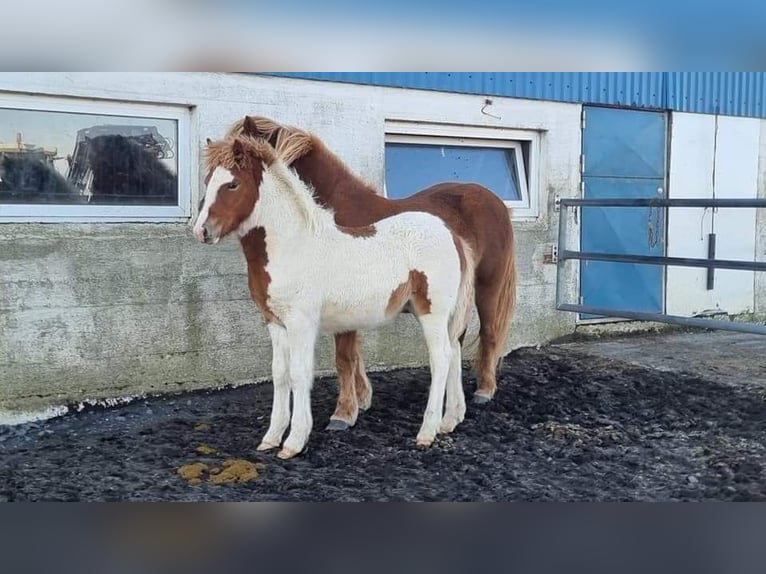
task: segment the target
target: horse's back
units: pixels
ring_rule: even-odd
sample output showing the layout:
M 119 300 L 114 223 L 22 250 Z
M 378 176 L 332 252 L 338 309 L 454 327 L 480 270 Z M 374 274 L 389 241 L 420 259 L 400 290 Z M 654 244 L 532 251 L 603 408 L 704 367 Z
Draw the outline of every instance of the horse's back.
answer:
M 492 246 L 503 247 L 513 243 L 513 234 L 509 210 L 501 198 L 479 183 L 445 182 L 434 185 L 406 198 L 396 201 L 400 210 L 417 210 L 431 213 L 443 219 L 452 230 L 470 243 L 480 259 L 484 251 Z

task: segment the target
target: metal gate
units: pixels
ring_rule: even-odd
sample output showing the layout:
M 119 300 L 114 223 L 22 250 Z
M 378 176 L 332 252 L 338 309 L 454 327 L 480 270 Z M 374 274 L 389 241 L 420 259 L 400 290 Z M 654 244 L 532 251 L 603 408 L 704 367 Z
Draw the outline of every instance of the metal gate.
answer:
M 715 269 L 726 269 L 750 271 L 766 271 L 766 262 L 715 259 L 712 250 L 710 258 L 706 259 L 620 253 L 606 250 L 590 251 L 578 251 L 567 249 L 567 225 L 569 209 L 578 210 L 591 207 L 614 209 L 647 209 L 662 213 L 665 220 L 669 208 L 680 207 L 713 208 L 717 209 L 734 208 L 766 208 L 766 199 L 686 199 L 667 199 L 659 198 L 563 198 L 556 201 L 560 210 L 559 217 L 556 310 L 609 317 L 660 322 L 685 326 L 762 334 L 766 335 L 766 325 L 673 315 L 657 312 L 579 304 L 562 301 L 565 266 L 572 261 L 598 261 L 619 264 L 638 264 L 664 267 L 673 266 L 706 268 L 711 271 Z

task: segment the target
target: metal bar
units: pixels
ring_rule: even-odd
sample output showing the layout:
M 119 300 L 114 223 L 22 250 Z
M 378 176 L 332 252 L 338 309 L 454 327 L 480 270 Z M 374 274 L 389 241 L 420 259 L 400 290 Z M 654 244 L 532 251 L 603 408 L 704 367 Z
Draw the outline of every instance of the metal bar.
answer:
M 666 265 L 684 267 L 693 267 L 725 269 L 749 271 L 766 271 L 766 262 L 726 260 L 715 260 L 691 258 L 669 257 L 602 253 L 559 250 L 559 261 L 572 259 L 579 260 L 589 260 L 624 263 L 634 263 L 656 265 Z
M 707 199 L 699 198 L 677 198 L 673 199 L 661 198 L 648 198 L 632 199 L 622 198 L 600 199 L 566 198 L 560 198 L 560 205 L 566 207 L 582 206 L 587 207 L 683 207 L 714 208 L 766 208 L 766 199 L 714 198 Z
M 708 254 L 708 259 L 712 261 L 716 260 L 715 259 L 716 247 L 716 236 L 713 232 L 709 234 Z M 706 287 L 708 291 L 713 290 L 715 285 L 715 267 L 709 267 L 707 270 L 707 282 Z
M 572 304 L 561 304 L 557 306 L 557 310 L 620 318 L 659 322 L 684 326 L 700 328 L 732 331 L 766 335 L 766 325 L 692 317 L 687 317 L 672 315 L 666 315 L 658 313 L 639 312 L 623 310 L 608 309 Z
M 566 248 L 566 233 L 568 228 L 566 219 L 568 214 L 568 210 L 559 210 L 559 216 L 558 241 L 557 245 L 559 253 Z M 556 306 L 563 300 L 561 298 L 563 289 L 562 285 L 564 280 L 564 275 L 566 267 L 566 260 L 559 257 L 557 263 L 556 292 L 555 294 Z

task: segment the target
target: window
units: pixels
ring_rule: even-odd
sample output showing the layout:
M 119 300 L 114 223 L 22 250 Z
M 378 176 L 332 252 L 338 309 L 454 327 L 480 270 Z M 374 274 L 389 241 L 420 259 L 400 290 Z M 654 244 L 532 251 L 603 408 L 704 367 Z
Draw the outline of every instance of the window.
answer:
M 514 217 L 536 217 L 538 213 L 536 186 L 536 169 L 539 140 L 537 133 L 508 130 L 400 122 L 389 122 L 387 126 L 385 153 L 385 196 L 392 198 L 403 198 L 436 183 L 448 181 L 472 182 L 482 184 L 500 197 L 508 206 L 514 208 Z
M 189 110 L 181 107 L 81 101 L 36 97 L 23 98 L 0 95 L 0 221 L 158 221 L 185 218 L 190 215 L 190 159 Z

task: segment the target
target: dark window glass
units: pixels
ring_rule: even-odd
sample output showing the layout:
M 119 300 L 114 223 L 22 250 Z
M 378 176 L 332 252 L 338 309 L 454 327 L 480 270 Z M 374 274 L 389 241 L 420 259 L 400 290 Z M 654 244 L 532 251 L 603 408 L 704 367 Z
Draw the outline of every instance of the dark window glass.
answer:
M 177 120 L 0 108 L 0 203 L 17 204 L 173 205 L 178 205 Z

